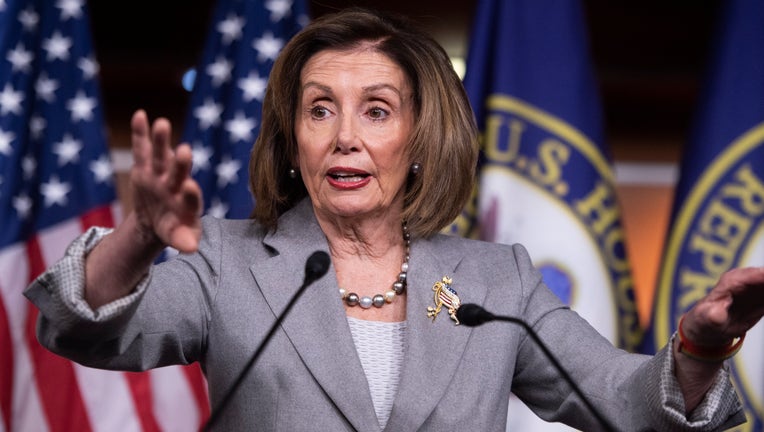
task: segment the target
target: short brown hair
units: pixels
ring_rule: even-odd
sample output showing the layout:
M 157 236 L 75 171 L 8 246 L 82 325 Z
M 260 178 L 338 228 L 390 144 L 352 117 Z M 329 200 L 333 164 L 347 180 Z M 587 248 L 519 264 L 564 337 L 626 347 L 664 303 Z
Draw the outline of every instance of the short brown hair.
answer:
M 290 178 L 288 172 L 296 159 L 297 147 L 294 128 L 299 98 L 301 72 L 307 61 L 319 51 L 351 49 L 372 41 L 372 49 L 384 54 L 401 67 L 413 88 L 415 124 L 408 149 L 410 159 L 421 164 L 419 175 L 410 176 L 405 195 L 403 214 L 412 235 L 427 237 L 441 230 L 457 217 L 470 195 L 475 176 L 478 147 L 477 129 L 467 95 L 444 50 L 436 41 L 403 18 L 356 7 L 319 18 L 310 24 L 288 42 L 273 65 L 263 105 L 261 130 L 251 154 L 249 166 L 250 186 L 256 202 L 252 217 L 270 229 L 276 229 L 278 217 L 308 194 L 302 181 Z

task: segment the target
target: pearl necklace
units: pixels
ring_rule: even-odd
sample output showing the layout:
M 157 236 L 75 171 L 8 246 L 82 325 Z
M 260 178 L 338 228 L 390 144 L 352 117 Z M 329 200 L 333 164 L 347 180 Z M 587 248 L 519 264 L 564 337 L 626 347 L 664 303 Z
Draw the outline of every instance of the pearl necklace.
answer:
M 377 294 L 372 297 L 366 296 L 360 296 L 353 292 L 348 293 L 344 288 L 339 288 L 340 296 L 348 306 L 359 306 L 362 308 L 367 309 L 373 306 L 379 308 L 383 306 L 387 303 L 392 303 L 396 295 L 403 294 L 407 286 L 407 274 L 409 266 L 410 248 L 410 236 L 405 221 L 402 226 L 403 233 L 403 237 L 405 245 L 404 260 L 401 266 L 401 271 L 397 279 L 392 285 L 391 289 L 384 294 Z

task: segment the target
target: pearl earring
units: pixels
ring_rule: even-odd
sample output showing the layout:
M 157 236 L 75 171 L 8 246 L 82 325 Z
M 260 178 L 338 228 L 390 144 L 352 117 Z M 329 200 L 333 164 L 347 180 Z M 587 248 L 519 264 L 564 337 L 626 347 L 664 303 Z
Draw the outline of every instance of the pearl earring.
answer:
M 421 164 L 417 162 L 416 162 L 411 165 L 410 170 L 411 174 L 416 175 L 421 171 Z
M 290 168 L 288 172 L 289 177 L 292 179 L 296 179 L 297 177 L 297 172 L 294 168 Z

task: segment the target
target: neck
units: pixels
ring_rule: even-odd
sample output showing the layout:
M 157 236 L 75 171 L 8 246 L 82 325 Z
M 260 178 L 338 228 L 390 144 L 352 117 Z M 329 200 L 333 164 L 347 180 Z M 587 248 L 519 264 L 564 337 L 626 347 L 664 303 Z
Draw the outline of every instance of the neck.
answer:
M 386 218 L 367 220 L 344 220 L 340 219 L 323 222 L 319 219 L 319 224 L 326 236 L 330 250 L 334 258 L 364 258 L 378 259 L 386 257 L 393 253 L 397 260 L 401 255 L 404 243 L 401 233 L 402 221 L 398 218 Z

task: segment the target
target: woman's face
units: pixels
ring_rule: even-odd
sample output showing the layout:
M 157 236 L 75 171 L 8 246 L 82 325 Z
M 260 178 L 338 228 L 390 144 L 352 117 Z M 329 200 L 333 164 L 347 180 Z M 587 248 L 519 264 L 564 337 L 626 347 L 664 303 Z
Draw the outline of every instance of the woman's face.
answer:
M 318 215 L 332 217 L 378 216 L 390 212 L 401 212 L 403 205 L 403 196 L 410 163 L 405 148 L 408 144 L 414 121 L 411 87 L 402 69 L 385 55 L 367 48 L 346 51 L 326 50 L 315 54 L 302 69 L 300 97 L 296 115 L 295 130 L 298 148 L 298 162 L 303 180 Z

